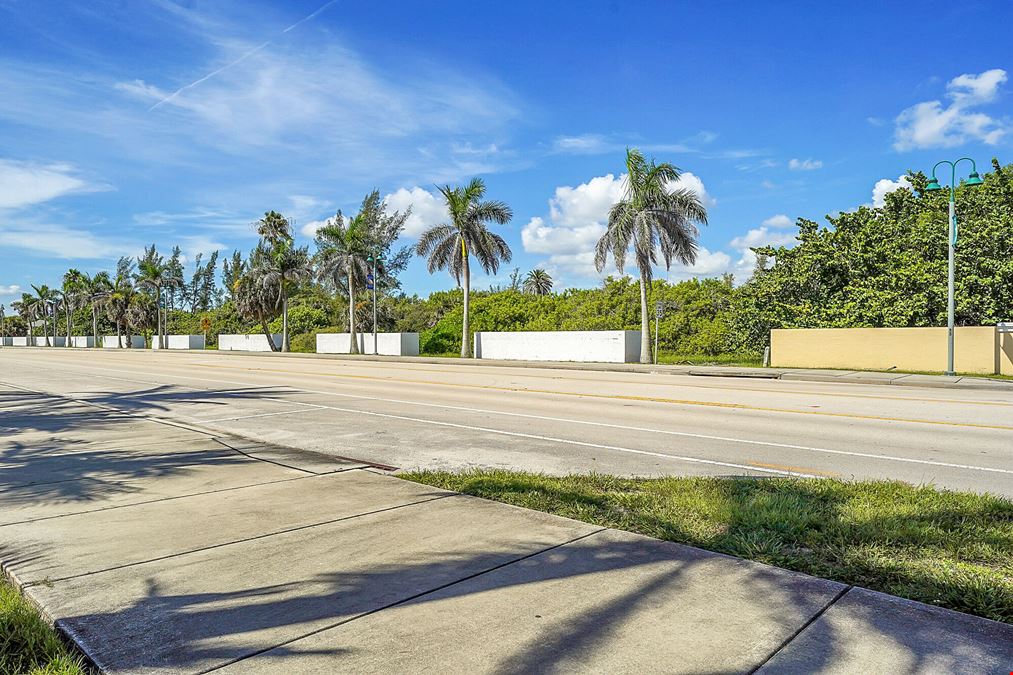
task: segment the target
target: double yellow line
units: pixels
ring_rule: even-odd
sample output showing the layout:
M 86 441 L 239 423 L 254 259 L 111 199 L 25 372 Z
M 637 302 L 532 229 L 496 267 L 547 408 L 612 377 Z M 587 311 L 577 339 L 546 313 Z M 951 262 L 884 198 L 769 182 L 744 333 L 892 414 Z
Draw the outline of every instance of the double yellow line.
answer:
M 877 421 L 911 423 L 952 427 L 976 428 L 994 430 L 1013 431 L 1013 426 L 905 418 L 822 411 L 788 409 L 733 403 L 634 395 L 588 393 L 464 383 L 453 383 L 390 377 L 290 370 L 258 367 L 243 367 L 212 364 L 192 364 L 205 368 L 209 368 L 294 375 L 397 383 L 522 393 L 531 393 L 582 398 L 631 401 L 754 411 Z

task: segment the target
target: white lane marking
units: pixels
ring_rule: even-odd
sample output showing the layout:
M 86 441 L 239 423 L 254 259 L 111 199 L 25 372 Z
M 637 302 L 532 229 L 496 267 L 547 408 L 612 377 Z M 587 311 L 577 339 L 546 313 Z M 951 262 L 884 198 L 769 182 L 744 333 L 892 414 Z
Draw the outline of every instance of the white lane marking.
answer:
M 240 416 L 213 419 L 189 418 L 196 422 L 213 423 L 229 421 L 234 421 L 273 416 L 295 414 L 303 412 L 309 412 L 315 409 L 326 409 L 327 406 L 286 401 L 288 403 L 297 403 L 308 407 L 300 409 Z M 283 400 L 281 399 L 270 399 L 273 400 Z
M 1013 474 L 1013 470 L 893 456 L 782 443 L 655 429 L 581 420 L 442 404 L 429 403 L 300 388 L 285 384 L 284 386 L 295 392 L 410 405 L 525 418 L 601 427 L 719 441 L 840 455 L 904 463 L 928 465 L 954 469 L 1009 474 Z M 257 385 L 249 382 L 160 373 L 161 376 L 204 382 L 239 385 L 257 388 L 279 385 Z M 110 370 L 94 366 L 85 366 L 92 369 L 104 371 Z M 160 382 L 145 382 L 149 384 L 165 384 Z M 190 387 L 198 391 L 202 389 Z M 661 456 L 674 457 L 670 455 Z

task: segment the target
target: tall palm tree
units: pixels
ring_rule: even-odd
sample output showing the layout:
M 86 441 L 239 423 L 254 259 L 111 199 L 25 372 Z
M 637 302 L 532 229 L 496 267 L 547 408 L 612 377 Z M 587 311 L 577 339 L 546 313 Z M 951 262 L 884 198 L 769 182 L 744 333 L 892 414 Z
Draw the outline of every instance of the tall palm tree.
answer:
M 544 269 L 536 268 L 528 273 L 523 283 L 523 289 L 525 293 L 537 295 L 547 295 L 552 292 L 553 283 L 553 279 Z
M 72 348 L 72 314 L 80 305 L 83 290 L 84 276 L 79 270 L 72 268 L 64 274 L 62 282 L 62 298 L 66 321 L 66 342 L 65 347 Z
M 350 338 L 350 354 L 359 354 L 356 323 L 355 300 L 357 290 L 360 286 L 364 288 L 369 268 L 368 258 L 370 253 L 368 225 L 364 214 L 360 213 L 346 222 L 340 211 L 335 218 L 326 226 L 317 230 L 316 241 L 318 249 L 316 256 L 318 278 L 332 281 L 337 288 L 346 287 L 348 296 L 348 314 Z
M 43 324 L 45 339 L 45 346 L 48 347 L 52 346 L 49 332 L 50 326 L 49 319 L 52 314 L 53 320 L 53 334 L 55 342 L 55 310 L 57 299 L 53 291 L 46 285 L 38 286 L 31 284 L 36 294 L 35 303 L 36 301 L 40 316 L 43 320 Z
M 256 256 L 256 272 L 259 282 L 264 288 L 276 292 L 282 313 L 282 340 L 281 351 L 286 352 L 290 351 L 288 322 L 288 301 L 291 293 L 297 285 L 311 278 L 313 274 L 307 247 L 295 247 L 291 239 L 283 240 L 278 241 L 260 255 Z
M 275 343 L 267 322 L 277 316 L 280 311 L 280 300 L 279 295 L 262 282 L 262 275 L 267 265 L 260 262 L 260 258 L 269 256 L 271 250 L 267 242 L 261 242 L 251 254 L 247 269 L 233 282 L 232 297 L 240 316 L 250 321 L 255 321 L 260 325 L 272 352 L 280 348 Z
M 695 262 L 697 253 L 698 224 L 707 224 L 706 210 L 696 193 L 685 188 L 673 188 L 672 184 L 679 179 L 680 170 L 670 163 L 657 164 L 653 159 L 648 162 L 637 149 L 628 149 L 626 161 L 627 171 L 627 184 L 624 197 L 611 208 L 606 231 L 595 246 L 595 266 L 600 273 L 611 255 L 618 270 L 623 272 L 627 254 L 632 247 L 640 279 L 641 321 L 641 363 L 651 363 L 651 350 L 647 292 L 660 251 L 665 267 L 669 269 L 673 260 L 689 266 Z
M 137 294 L 132 277 L 128 275 L 119 274 L 105 303 L 108 318 L 115 323 L 118 347 L 123 347 L 122 337 L 125 327 L 127 335 L 127 348 L 132 348 L 132 334 L 129 329 L 128 314 Z
M 112 284 L 108 272 L 102 271 L 92 276 L 84 274 L 82 280 L 83 296 L 90 304 L 92 312 L 92 331 L 94 343 L 93 347 L 99 347 L 98 322 L 98 315 L 99 309 L 108 296 L 112 288 Z
M 22 293 L 21 300 L 11 304 L 26 321 L 28 328 L 28 342 L 29 346 L 34 346 L 34 323 L 38 314 L 38 301 L 36 297 L 29 293 Z
M 154 244 L 145 249 L 145 255 L 138 258 L 136 284 L 152 292 L 156 301 L 157 320 L 156 325 L 159 349 L 165 349 L 164 327 L 161 308 L 163 291 L 171 282 L 171 269 L 163 257 L 157 253 Z
M 474 256 L 487 273 L 496 273 L 501 262 L 509 262 L 513 254 L 503 238 L 489 231 L 487 223 L 506 224 L 512 217 L 512 210 L 502 201 L 482 201 L 486 190 L 484 183 L 475 177 L 466 187 L 445 186 L 440 188 L 450 215 L 450 222 L 434 226 L 422 234 L 415 250 L 419 255 L 428 257 L 428 267 L 430 274 L 440 269 L 447 269 L 463 289 L 464 303 L 461 356 L 467 359 L 471 354 L 470 325 L 470 256 Z

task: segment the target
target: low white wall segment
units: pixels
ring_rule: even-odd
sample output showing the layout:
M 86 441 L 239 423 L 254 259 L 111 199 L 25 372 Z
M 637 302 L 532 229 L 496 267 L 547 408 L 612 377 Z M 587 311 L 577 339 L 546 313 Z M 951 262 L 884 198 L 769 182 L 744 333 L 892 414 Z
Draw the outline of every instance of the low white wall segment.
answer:
M 369 333 L 357 333 L 357 342 L 361 354 L 374 354 L 398 356 L 419 356 L 419 333 L 378 333 L 376 337 L 377 350 L 374 351 L 373 333 Z M 349 354 L 351 345 L 350 333 L 318 333 L 316 337 L 316 353 Z
M 204 335 L 166 335 L 166 348 L 172 350 L 203 350 L 205 347 Z M 152 349 L 159 350 L 157 335 L 152 337 Z
M 0 346 L 12 346 L 14 345 L 12 336 L 4 336 L 0 338 Z
M 72 336 L 71 346 L 73 347 L 90 348 L 95 346 L 95 340 L 93 336 Z
M 127 335 L 121 335 L 118 343 L 116 334 L 109 336 L 102 336 L 102 347 L 108 349 L 127 348 Z M 145 339 L 143 335 L 132 335 L 130 343 L 132 348 L 137 349 L 145 349 Z
M 12 340 L 11 345 L 14 346 L 28 346 L 29 337 L 25 336 L 15 336 L 10 339 Z
M 475 332 L 474 337 L 474 352 L 476 359 L 515 360 L 629 363 L 639 361 L 641 331 L 557 331 Z
M 51 346 L 64 347 L 66 346 L 66 336 L 55 336 L 57 337 L 49 336 L 47 346 L 47 338 L 44 336 L 41 337 L 37 336 L 33 338 L 34 340 L 33 345 L 39 347 Z
M 243 351 L 266 352 L 272 351 L 266 336 L 262 333 L 256 334 L 223 334 L 219 335 L 219 351 Z M 275 346 L 280 349 L 282 338 L 281 334 L 272 334 L 272 336 Z

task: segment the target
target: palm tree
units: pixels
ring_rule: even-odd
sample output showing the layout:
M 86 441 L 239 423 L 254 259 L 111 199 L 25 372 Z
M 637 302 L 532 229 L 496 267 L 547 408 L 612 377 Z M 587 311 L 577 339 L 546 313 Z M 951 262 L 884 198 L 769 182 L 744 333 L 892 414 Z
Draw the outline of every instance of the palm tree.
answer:
M 449 185 L 439 188 L 444 197 L 450 216 L 450 223 L 436 225 L 423 233 L 416 247 L 417 254 L 428 257 L 428 269 L 430 273 L 445 268 L 463 288 L 464 304 L 461 356 L 467 359 L 471 354 L 470 325 L 470 256 L 474 255 L 486 273 L 496 273 L 501 262 L 509 262 L 512 256 L 511 250 L 503 238 L 489 231 L 487 223 L 506 224 L 512 217 L 512 211 L 505 203 L 498 201 L 482 201 L 486 190 L 484 183 L 476 177 L 466 186 L 453 188 Z
M 626 161 L 628 177 L 625 196 L 610 209 L 607 230 L 595 246 L 595 266 L 599 272 L 605 267 L 610 253 L 618 270 L 623 273 L 626 256 L 632 246 L 640 278 L 641 322 L 641 363 L 651 363 L 651 352 L 647 290 L 653 276 L 653 266 L 657 264 L 659 249 L 666 268 L 670 268 L 673 259 L 687 266 L 695 263 L 697 251 L 698 224 L 707 224 L 707 213 L 697 194 L 685 188 L 672 188 L 672 184 L 680 178 L 679 169 L 668 163 L 658 164 L 652 159 L 649 163 L 637 149 L 628 149 Z
M 145 249 L 145 253 L 143 257 L 138 258 L 138 267 L 136 284 L 151 291 L 154 295 L 156 300 L 157 318 L 156 325 L 158 336 L 158 349 L 165 349 L 164 329 L 161 310 L 162 302 L 162 294 L 167 285 L 171 283 L 171 271 L 163 256 L 157 254 L 154 243 L 150 247 Z
M 82 275 L 82 282 L 83 296 L 90 303 L 92 311 L 92 330 L 94 342 L 93 347 L 99 347 L 98 324 L 98 310 L 108 296 L 112 288 L 112 284 L 108 272 L 102 271 L 92 276 Z
M 370 253 L 368 225 L 364 214 L 360 213 L 346 222 L 340 211 L 335 218 L 326 226 L 318 230 L 316 235 L 317 253 L 317 272 L 318 278 L 332 281 L 337 289 L 346 286 L 348 295 L 348 315 L 350 338 L 350 354 L 360 354 L 356 332 L 355 301 L 356 291 L 360 286 L 365 287 L 366 276 L 369 272 L 369 263 L 367 259 Z
M 265 216 L 254 224 L 258 235 L 273 245 L 283 241 L 292 239 L 291 228 L 291 223 L 285 216 L 272 210 L 273 211 L 265 212 Z
M 120 274 L 116 279 L 105 304 L 108 318 L 115 323 L 117 336 L 117 347 L 123 347 L 122 334 L 125 327 L 127 335 L 127 348 L 132 348 L 132 334 L 129 328 L 128 314 L 137 294 L 131 276 Z
M 245 319 L 259 323 L 272 351 L 279 351 L 268 326 L 268 321 L 277 316 L 280 310 L 280 300 L 279 295 L 262 282 L 262 275 L 267 265 L 259 259 L 270 255 L 271 250 L 266 242 L 261 242 L 251 254 L 247 270 L 238 277 L 233 285 L 232 296 L 239 314 Z
M 536 295 L 547 295 L 552 292 L 553 279 L 544 269 L 536 268 L 528 273 L 523 283 L 523 289 L 525 293 Z
M 72 268 L 65 273 L 63 277 L 62 290 L 62 297 L 66 320 L 66 348 L 72 347 L 72 315 L 75 310 L 80 304 L 81 296 L 83 289 L 84 275 L 78 270 Z
M 39 310 L 43 323 L 46 347 L 52 346 L 50 340 L 49 327 L 50 329 L 49 320 L 52 308 L 53 324 L 53 334 L 55 342 L 55 308 L 57 299 L 53 291 L 46 285 L 36 286 L 32 283 L 32 287 L 35 291 L 36 295 L 35 301 Z
M 38 311 L 38 300 L 31 293 L 22 293 L 21 300 L 12 303 L 19 315 L 26 319 L 28 327 L 28 342 L 29 346 L 34 346 L 34 322 L 37 317 Z
M 311 278 L 313 274 L 307 247 L 296 248 L 290 239 L 278 241 L 261 255 L 257 256 L 257 276 L 260 283 L 266 289 L 275 291 L 281 306 L 282 318 L 282 342 L 281 351 L 286 352 L 290 351 L 288 323 L 288 300 L 292 290 L 299 284 Z

